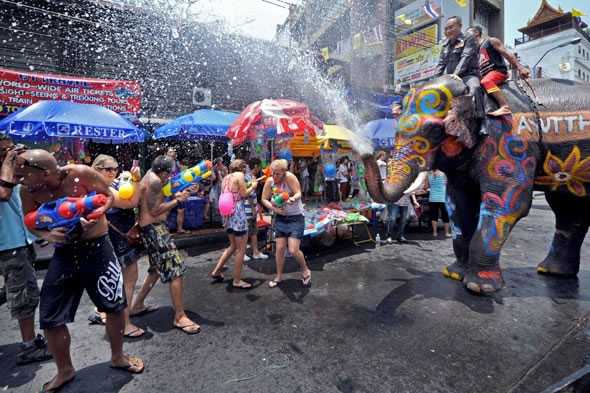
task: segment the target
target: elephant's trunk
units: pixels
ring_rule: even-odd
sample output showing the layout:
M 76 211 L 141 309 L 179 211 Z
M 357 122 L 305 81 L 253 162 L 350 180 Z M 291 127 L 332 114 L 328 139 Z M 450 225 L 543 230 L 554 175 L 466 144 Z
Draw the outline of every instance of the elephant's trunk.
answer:
M 389 167 L 388 179 L 381 179 L 379 168 L 373 155 L 364 155 L 362 158 L 365 168 L 365 178 L 369 194 L 374 201 L 380 203 L 394 202 L 398 201 L 416 178 L 419 172 L 414 165 L 396 161 L 390 162 Z

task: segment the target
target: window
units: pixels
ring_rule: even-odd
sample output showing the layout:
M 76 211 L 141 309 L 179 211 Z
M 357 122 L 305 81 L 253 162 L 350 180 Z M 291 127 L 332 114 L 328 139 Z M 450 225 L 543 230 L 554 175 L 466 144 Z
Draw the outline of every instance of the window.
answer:
M 581 79 L 582 75 L 581 77 L 581 71 L 582 70 L 578 69 L 578 79 Z

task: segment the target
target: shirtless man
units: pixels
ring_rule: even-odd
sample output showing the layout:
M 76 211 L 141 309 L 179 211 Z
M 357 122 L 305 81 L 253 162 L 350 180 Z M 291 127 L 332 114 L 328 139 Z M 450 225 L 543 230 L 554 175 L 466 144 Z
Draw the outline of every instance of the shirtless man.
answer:
M 124 310 L 126 306 L 121 269 L 108 236 L 107 221 L 104 214 L 95 220 L 81 220 L 74 230 L 68 231 L 64 228 L 31 231 L 37 236 L 55 244 L 55 251 L 44 280 L 41 292 L 40 309 L 40 327 L 45 330 L 49 349 L 56 362 L 57 374 L 52 380 L 44 384 L 41 392 L 55 392 L 74 379 L 75 371 L 70 354 L 70 335 L 66 325 L 73 321 L 84 289 L 99 311 L 107 313 L 106 330 L 111 346 L 111 367 L 123 369 L 133 373 L 141 373 L 145 366 L 141 359 L 123 353 Z M 100 174 L 88 166 L 80 165 L 67 165 L 59 168 L 54 157 L 45 150 L 27 150 L 18 156 L 15 177 L 22 184 L 21 195 L 24 214 L 36 210 L 41 204 L 63 197 L 82 197 L 92 192 L 107 195 L 108 202 L 96 212 L 104 213 L 113 204 L 113 197 L 106 182 Z
M 170 178 L 174 162 L 169 156 L 159 156 L 153 161 L 151 169 L 144 177 L 140 184 L 140 210 L 139 221 L 142 231 L 142 237 L 147 250 L 150 265 L 146 279 L 130 310 L 131 315 L 137 314 L 148 309 L 144 304 L 145 299 L 159 277 L 163 283 L 170 283 L 170 293 L 175 315 L 173 325 L 187 334 L 195 334 L 200 332 L 200 326 L 187 317 L 183 304 L 183 276 L 186 268 L 166 225 L 166 220 L 170 211 L 188 198 L 191 191 L 187 190 L 175 194 L 174 198 L 168 202 L 164 200 L 162 188 Z

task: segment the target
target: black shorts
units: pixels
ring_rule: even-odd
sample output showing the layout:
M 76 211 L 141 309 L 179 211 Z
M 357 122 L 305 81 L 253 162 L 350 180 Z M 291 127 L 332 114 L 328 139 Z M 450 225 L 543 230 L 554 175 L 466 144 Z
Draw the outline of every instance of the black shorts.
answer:
M 53 258 L 50 263 L 41 289 L 40 312 L 40 325 L 41 329 L 55 328 L 73 322 L 82 295 L 85 289 L 99 312 L 115 313 L 124 309 L 126 304 L 121 267 L 114 252 L 111 242 L 107 234 L 96 239 L 56 246 Z
M 438 221 L 439 217 L 442 219 L 443 223 L 449 223 L 449 218 L 445 203 L 443 202 L 429 202 L 429 210 L 430 220 L 433 221 Z
M 284 237 L 289 238 L 302 239 L 304 235 L 305 223 L 305 219 L 303 215 L 296 215 L 290 216 L 276 215 L 274 224 L 275 238 L 282 238 Z
M 237 231 L 231 228 L 226 229 L 226 231 L 227 235 L 233 235 L 237 237 L 239 237 L 244 236 L 248 234 L 248 231 Z

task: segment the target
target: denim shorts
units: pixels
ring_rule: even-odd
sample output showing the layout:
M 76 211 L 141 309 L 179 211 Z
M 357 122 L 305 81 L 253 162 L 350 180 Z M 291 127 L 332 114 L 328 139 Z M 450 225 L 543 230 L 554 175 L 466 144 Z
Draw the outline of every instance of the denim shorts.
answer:
M 305 219 L 303 215 L 283 216 L 285 215 L 276 215 L 274 224 L 275 238 L 281 238 L 285 237 L 289 238 L 302 239 L 304 235 Z

